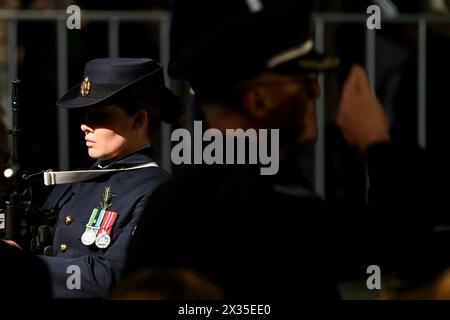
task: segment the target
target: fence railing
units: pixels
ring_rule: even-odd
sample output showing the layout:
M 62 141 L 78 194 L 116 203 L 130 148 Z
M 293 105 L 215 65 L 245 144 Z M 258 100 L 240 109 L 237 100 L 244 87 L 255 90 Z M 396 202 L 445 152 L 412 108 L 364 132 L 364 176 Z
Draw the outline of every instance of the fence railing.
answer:
M 65 11 L 9 10 L 0 10 L 0 22 L 4 21 L 8 24 L 7 35 L 7 53 L 8 79 L 15 79 L 17 75 L 17 24 L 24 21 L 43 21 L 54 22 L 57 27 L 56 39 L 57 45 L 57 65 L 58 95 L 62 96 L 68 89 L 68 56 L 67 37 L 70 30 L 65 26 L 68 15 Z M 109 55 L 113 57 L 118 56 L 120 44 L 119 31 L 121 24 L 133 22 L 157 22 L 159 26 L 159 43 L 160 61 L 167 71 L 169 56 L 170 13 L 163 11 L 128 12 L 108 11 L 81 11 L 81 21 L 105 22 L 108 26 L 108 33 Z M 417 127 L 418 131 L 417 141 L 422 147 L 426 147 L 426 102 L 427 40 L 427 31 L 429 24 L 450 23 L 450 16 L 432 15 L 398 15 L 400 16 L 382 19 L 382 24 L 416 24 L 418 28 L 418 105 L 417 109 L 418 117 Z M 318 127 L 319 135 L 315 150 L 315 159 L 314 182 L 316 192 L 324 197 L 325 193 L 325 103 L 323 94 L 317 104 Z M 361 14 L 328 13 L 315 15 L 314 19 L 316 44 L 316 50 L 323 53 L 325 49 L 325 26 L 335 24 L 365 24 L 369 15 Z M 69 169 L 68 118 L 67 110 L 58 110 L 59 169 Z M 366 49 L 366 65 L 371 83 L 375 83 L 376 68 L 377 64 L 375 52 L 376 46 L 376 30 L 367 29 L 365 45 Z M 170 126 L 164 125 L 162 129 L 161 141 L 162 151 L 162 166 L 170 170 L 171 166 L 170 155 Z M 322 89 L 324 85 L 324 77 L 320 74 L 319 79 Z M 6 120 L 8 124 L 11 117 L 9 110 L 5 110 L 7 113 Z

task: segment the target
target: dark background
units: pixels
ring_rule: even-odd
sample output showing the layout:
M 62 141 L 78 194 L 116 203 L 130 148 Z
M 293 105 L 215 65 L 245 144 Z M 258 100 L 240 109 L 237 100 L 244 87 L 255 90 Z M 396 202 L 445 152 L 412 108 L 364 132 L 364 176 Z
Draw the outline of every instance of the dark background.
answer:
M 22 164 L 30 173 L 49 168 L 58 169 L 58 151 L 57 110 L 54 102 L 58 99 L 56 65 L 56 25 L 49 22 L 20 22 L 18 29 L 18 78 L 22 80 L 23 127 L 22 154 Z M 345 144 L 334 123 L 340 88 L 351 64 L 356 62 L 365 65 L 365 25 L 331 24 L 326 29 L 326 50 L 339 56 L 343 63 L 338 72 L 326 78 L 326 113 L 327 117 L 326 136 L 326 196 L 330 201 L 361 203 L 366 201 L 364 160 L 359 152 Z M 386 25 L 377 32 L 377 81 L 375 85 L 377 93 L 384 104 L 392 125 L 392 133 L 395 140 L 407 143 L 415 143 L 417 135 L 417 25 Z M 208 1 L 163 0 L 103 1 L 52 1 L 48 0 L 20 1 L 13 1 L 16 8 L 41 10 L 56 9 L 64 10 L 69 4 L 78 4 L 82 10 L 174 10 L 171 49 L 175 55 L 183 45 L 193 40 L 217 22 L 217 12 Z M 447 122 L 449 118 L 447 100 L 450 73 L 448 60 L 450 27 L 442 25 L 428 30 L 427 58 L 427 151 L 436 161 L 436 172 L 444 165 L 450 156 L 448 142 L 450 136 Z M 84 63 L 90 59 L 108 56 L 107 24 L 86 22 L 82 24 L 82 29 L 68 31 L 68 80 L 69 88 L 80 83 Z M 159 28 L 157 23 L 123 23 L 120 28 L 120 57 L 150 57 L 159 61 Z M 69 131 L 70 169 L 87 167 L 93 162 L 87 155 L 79 127 L 83 114 L 79 112 L 69 112 Z M 365 13 L 372 1 L 324 0 L 314 2 L 317 12 Z M 401 13 L 430 13 L 425 1 L 393 0 Z M 305 152 L 303 164 L 306 168 L 311 168 L 311 149 Z M 13 6 L 8 1 L 0 2 L 5 9 Z M 5 132 L 0 127 L 2 144 L 4 146 Z

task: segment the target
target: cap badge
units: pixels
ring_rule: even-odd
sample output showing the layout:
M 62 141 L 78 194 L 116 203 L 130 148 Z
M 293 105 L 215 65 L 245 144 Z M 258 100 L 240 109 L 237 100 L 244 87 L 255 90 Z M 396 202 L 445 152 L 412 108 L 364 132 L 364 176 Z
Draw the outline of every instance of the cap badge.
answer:
M 82 83 L 81 82 L 80 91 L 81 96 L 87 96 L 89 94 L 91 85 L 90 84 L 89 78 L 86 76 Z

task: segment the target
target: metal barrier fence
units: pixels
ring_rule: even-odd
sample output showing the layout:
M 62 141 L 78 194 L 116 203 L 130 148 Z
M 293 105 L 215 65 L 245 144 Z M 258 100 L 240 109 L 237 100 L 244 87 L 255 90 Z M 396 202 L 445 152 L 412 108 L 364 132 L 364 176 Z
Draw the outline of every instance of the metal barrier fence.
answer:
M 55 40 L 57 41 L 57 60 L 58 96 L 64 95 L 68 88 L 67 34 L 71 31 L 66 28 L 66 21 L 69 15 L 64 11 L 6 10 L 0 10 L 0 21 L 7 21 L 7 53 L 8 79 L 15 79 L 17 75 L 17 25 L 23 21 L 43 21 L 54 22 L 57 26 L 57 32 Z M 87 21 L 104 22 L 108 24 L 108 32 L 109 54 L 112 57 L 118 56 L 120 43 L 119 34 L 120 24 L 130 22 L 159 22 L 160 30 L 159 38 L 160 44 L 160 61 L 167 71 L 169 52 L 170 13 L 163 11 L 129 12 L 105 11 L 82 11 L 80 19 Z M 416 24 L 418 28 L 418 91 L 418 134 L 417 141 L 422 147 L 426 147 L 426 110 L 427 30 L 429 24 L 436 23 L 450 23 L 450 16 L 426 15 L 401 15 L 396 17 L 382 18 L 382 24 Z M 317 104 L 319 139 L 316 144 L 315 155 L 314 183 L 316 191 L 319 195 L 325 196 L 325 143 L 324 139 L 325 123 L 325 104 L 323 94 Z M 333 14 L 319 14 L 314 17 L 316 45 L 316 50 L 324 53 L 325 45 L 325 26 L 332 24 L 365 24 L 369 15 L 355 14 L 331 13 Z M 68 116 L 66 110 L 58 110 L 59 160 L 59 169 L 68 169 L 69 165 L 68 128 Z M 375 84 L 376 60 L 375 52 L 376 46 L 376 30 L 366 30 L 366 65 L 371 83 Z M 170 126 L 163 124 L 162 133 L 162 166 L 170 170 L 171 166 L 170 155 Z M 320 86 L 324 88 L 324 77 L 320 74 L 319 78 Z M 7 124 L 11 116 L 7 114 Z

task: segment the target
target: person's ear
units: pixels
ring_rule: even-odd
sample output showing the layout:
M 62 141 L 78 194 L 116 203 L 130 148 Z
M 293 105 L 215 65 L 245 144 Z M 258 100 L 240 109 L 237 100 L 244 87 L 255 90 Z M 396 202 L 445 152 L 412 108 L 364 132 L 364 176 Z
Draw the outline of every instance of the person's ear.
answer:
M 264 118 L 270 110 L 270 100 L 267 92 L 264 87 L 260 86 L 251 86 L 245 90 L 242 97 L 242 101 L 243 107 L 247 114 L 256 119 L 260 120 Z
M 134 118 L 133 125 L 133 129 L 138 129 L 142 127 L 147 127 L 148 122 L 149 120 L 147 111 L 141 110 L 140 110 L 135 113 Z

